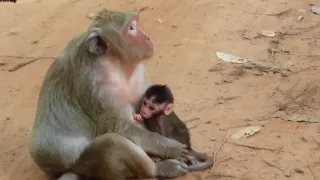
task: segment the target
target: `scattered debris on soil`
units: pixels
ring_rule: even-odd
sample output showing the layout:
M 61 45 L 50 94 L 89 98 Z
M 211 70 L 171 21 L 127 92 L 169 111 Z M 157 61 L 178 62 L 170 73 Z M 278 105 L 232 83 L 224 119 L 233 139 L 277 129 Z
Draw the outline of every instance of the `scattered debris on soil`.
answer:
M 232 134 L 231 138 L 236 139 L 248 138 L 249 137 L 260 131 L 260 129 L 263 127 L 259 126 L 250 126 L 248 127 L 247 127 L 236 132 L 237 133 Z

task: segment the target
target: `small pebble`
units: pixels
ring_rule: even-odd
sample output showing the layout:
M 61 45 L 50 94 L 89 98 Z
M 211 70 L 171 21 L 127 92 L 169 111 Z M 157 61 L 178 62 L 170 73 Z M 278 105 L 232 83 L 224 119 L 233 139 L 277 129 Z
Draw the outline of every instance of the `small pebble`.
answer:
M 299 16 L 297 19 L 297 21 L 301 21 L 303 18 L 303 16 Z
M 7 64 L 4 60 L 1 60 L 0 62 L 0 66 L 3 66 Z

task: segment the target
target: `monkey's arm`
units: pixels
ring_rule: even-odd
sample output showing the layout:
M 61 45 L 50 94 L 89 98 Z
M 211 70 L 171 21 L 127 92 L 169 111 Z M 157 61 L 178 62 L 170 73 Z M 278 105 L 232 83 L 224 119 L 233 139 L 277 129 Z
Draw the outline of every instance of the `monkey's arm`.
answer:
M 136 123 L 137 122 L 132 122 L 132 124 L 125 129 L 118 133 L 122 135 L 130 140 L 139 146 L 146 152 L 150 154 L 164 158 L 176 158 L 186 153 L 187 153 L 186 145 L 182 144 L 175 140 L 167 138 L 156 133 L 149 131 L 146 129 L 134 123 Z

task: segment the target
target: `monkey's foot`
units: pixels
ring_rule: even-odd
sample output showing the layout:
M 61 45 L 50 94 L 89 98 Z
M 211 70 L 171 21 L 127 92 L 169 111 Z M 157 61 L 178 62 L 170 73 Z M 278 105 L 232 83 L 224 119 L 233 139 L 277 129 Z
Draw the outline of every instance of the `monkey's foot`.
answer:
M 188 166 L 184 163 L 177 161 L 179 160 L 171 159 L 167 159 L 157 163 L 157 177 L 159 177 L 162 179 L 170 179 L 180 177 L 184 175 L 188 172 Z

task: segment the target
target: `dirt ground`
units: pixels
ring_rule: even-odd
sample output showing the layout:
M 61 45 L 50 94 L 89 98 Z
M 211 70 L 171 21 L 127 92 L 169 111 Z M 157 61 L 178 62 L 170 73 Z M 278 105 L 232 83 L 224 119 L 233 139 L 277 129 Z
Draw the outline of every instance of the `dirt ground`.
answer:
M 201 172 L 191 173 L 179 179 L 210 179 L 269 180 L 274 179 L 313 180 L 320 179 L 320 123 L 286 121 L 297 115 L 311 117 L 316 120 L 320 118 L 319 68 L 320 64 L 320 15 L 312 14 L 310 4 L 320 1 L 315 0 L 158 0 L 153 2 L 149 0 L 119 0 L 115 1 L 93 0 L 18 0 L 18 4 L 0 3 L 1 20 L 0 25 L 0 122 L 0 176 L 0 180 L 45 179 L 43 174 L 34 164 L 28 154 L 28 144 L 30 132 L 34 119 L 37 99 L 43 76 L 54 57 L 59 55 L 69 40 L 79 33 L 85 31 L 91 20 L 86 16 L 103 8 L 122 10 L 134 10 L 146 6 L 150 7 L 142 13 L 141 21 L 143 26 L 156 43 L 156 56 L 146 64 L 150 80 L 159 83 L 167 83 L 172 89 L 176 98 L 176 112 L 187 124 L 191 132 L 193 145 L 195 149 L 213 156 L 214 152 L 220 149 L 214 168 Z M 227 132 L 233 133 L 249 125 L 262 126 L 259 132 L 247 138 L 238 140 L 230 138 L 225 142 Z M 216 56 L 217 50 L 246 58 L 259 65 L 241 64 L 233 64 L 221 61 Z M 23 57 L 45 57 L 18 69 L 18 65 L 31 60 Z M 264 30 L 277 32 L 275 37 L 266 37 L 258 34 Z M 298 16 L 303 16 L 302 21 L 297 21 Z

